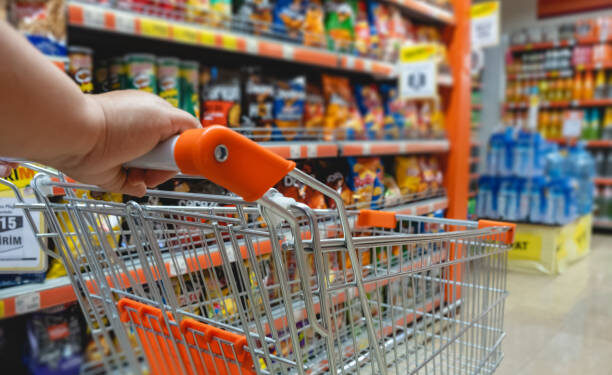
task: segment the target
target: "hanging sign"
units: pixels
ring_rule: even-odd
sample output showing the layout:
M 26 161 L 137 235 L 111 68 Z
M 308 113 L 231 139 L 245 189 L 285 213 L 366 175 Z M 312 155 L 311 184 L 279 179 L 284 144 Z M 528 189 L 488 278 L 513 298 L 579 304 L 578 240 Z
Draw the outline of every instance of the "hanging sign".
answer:
M 499 43 L 500 24 L 499 5 L 499 1 L 488 1 L 475 4 L 472 5 L 470 9 L 471 25 L 471 37 L 472 49 L 483 48 L 498 45 Z
M 413 99 L 432 98 L 437 96 L 437 47 L 433 44 L 418 44 L 420 45 L 403 46 L 400 52 L 399 77 L 399 94 L 402 99 Z

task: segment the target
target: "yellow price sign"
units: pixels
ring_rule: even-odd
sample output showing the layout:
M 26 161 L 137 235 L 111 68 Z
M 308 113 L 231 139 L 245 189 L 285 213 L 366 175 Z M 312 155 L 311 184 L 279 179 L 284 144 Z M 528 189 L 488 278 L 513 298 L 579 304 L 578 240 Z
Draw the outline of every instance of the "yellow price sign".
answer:
M 18 168 L 14 169 L 11 173 L 6 179 L 14 184 L 19 188 L 25 187 L 29 185 L 36 172 L 23 166 L 19 166 Z M 0 184 L 0 191 L 11 190 L 7 185 Z
M 516 233 L 512 249 L 509 252 L 509 259 L 522 260 L 531 260 L 538 261 L 541 259 L 542 249 L 542 238 L 540 235 L 529 233 Z
M 140 23 L 141 27 L 141 34 L 146 36 L 165 39 L 170 37 L 170 28 L 169 24 L 165 21 L 147 18 L 142 18 Z
M 489 1 L 487 2 L 483 2 L 471 5 L 470 10 L 470 14 L 471 18 L 476 18 L 487 17 L 493 15 L 499 11 L 499 1 Z
M 206 30 L 202 30 L 200 36 L 201 37 L 200 42 L 205 45 L 212 46 L 216 45 L 215 44 L 215 34 L 211 31 Z
M 434 59 L 436 55 L 438 50 L 436 44 L 417 44 L 419 45 L 404 46 L 401 48 L 400 57 L 400 63 L 411 63 L 425 61 Z
M 198 30 L 192 27 L 179 25 L 173 26 L 173 36 L 175 40 L 186 43 L 191 44 L 198 44 Z

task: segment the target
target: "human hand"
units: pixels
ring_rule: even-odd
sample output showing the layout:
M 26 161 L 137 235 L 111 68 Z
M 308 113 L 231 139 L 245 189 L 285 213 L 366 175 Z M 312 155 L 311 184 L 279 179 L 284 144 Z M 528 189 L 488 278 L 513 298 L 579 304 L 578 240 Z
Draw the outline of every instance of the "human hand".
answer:
M 200 126 L 196 118 L 185 112 L 176 108 L 157 96 L 140 91 L 130 90 L 124 90 L 95 95 L 86 96 L 88 105 L 85 129 L 92 129 L 86 140 L 86 147 L 74 147 L 81 150 L 75 155 L 68 152 L 65 156 L 48 162 L 51 166 L 60 170 L 79 182 L 97 185 L 109 191 L 118 192 L 136 196 L 144 195 L 147 187 L 153 187 L 173 177 L 177 173 L 168 171 L 144 170 L 135 168 L 125 169 L 123 164 L 147 153 L 161 142 L 188 129 Z

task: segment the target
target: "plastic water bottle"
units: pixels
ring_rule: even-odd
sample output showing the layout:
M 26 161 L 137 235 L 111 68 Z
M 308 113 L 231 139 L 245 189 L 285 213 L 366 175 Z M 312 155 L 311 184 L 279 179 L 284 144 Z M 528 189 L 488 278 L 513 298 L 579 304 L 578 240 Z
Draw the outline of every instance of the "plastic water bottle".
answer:
M 535 222 L 543 222 L 543 214 L 544 190 L 546 183 L 544 177 L 539 176 L 534 178 L 530 181 L 529 192 L 529 205 L 528 220 Z
M 530 188 L 531 180 L 527 179 L 521 179 L 517 181 L 518 195 L 518 207 L 517 220 L 524 221 L 528 220 L 529 215 L 530 193 Z
M 513 165 L 513 173 L 518 176 L 529 177 L 533 175 L 534 170 L 535 148 L 536 144 L 535 143 L 534 134 L 521 128 L 518 132 L 517 138 L 514 146 Z

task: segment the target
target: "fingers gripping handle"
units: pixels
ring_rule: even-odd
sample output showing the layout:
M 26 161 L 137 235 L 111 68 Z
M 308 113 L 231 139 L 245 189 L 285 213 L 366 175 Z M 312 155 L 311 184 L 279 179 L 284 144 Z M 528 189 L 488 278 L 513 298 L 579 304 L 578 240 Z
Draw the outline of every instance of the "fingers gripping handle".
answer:
M 212 126 L 202 129 L 190 129 L 180 135 L 161 144 L 148 154 L 126 166 L 154 169 L 179 170 L 183 173 L 202 176 L 240 196 L 247 201 L 253 201 L 258 199 L 288 173 L 295 168 L 295 163 L 284 159 L 247 138 L 223 126 Z

